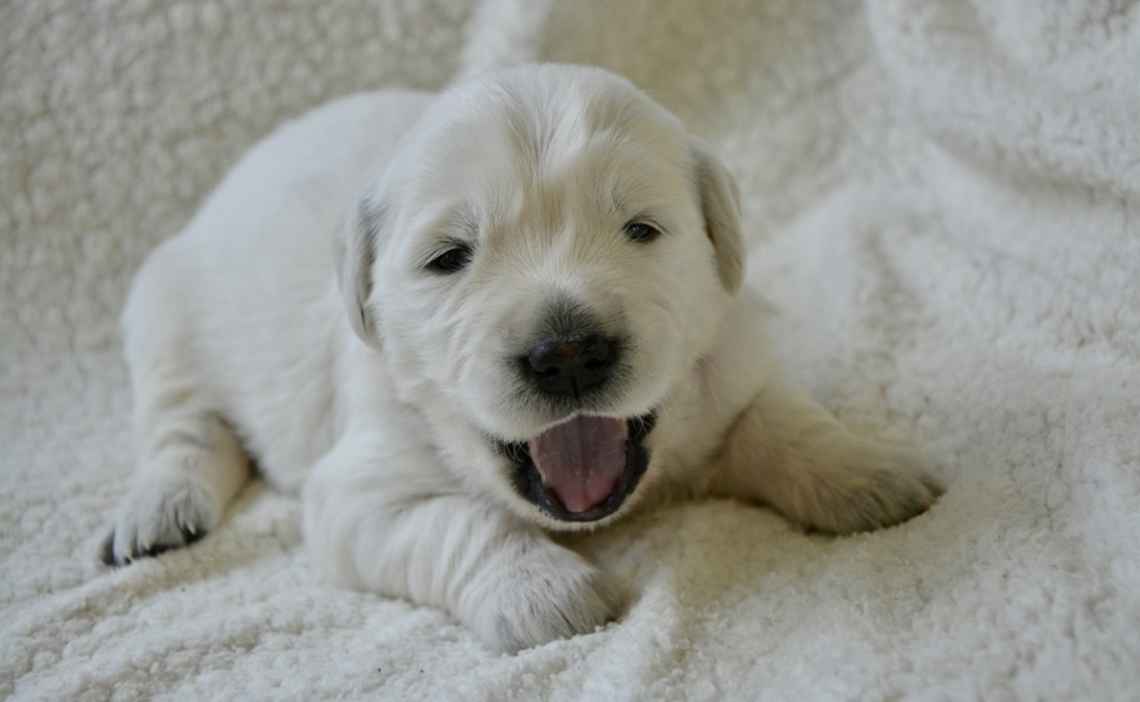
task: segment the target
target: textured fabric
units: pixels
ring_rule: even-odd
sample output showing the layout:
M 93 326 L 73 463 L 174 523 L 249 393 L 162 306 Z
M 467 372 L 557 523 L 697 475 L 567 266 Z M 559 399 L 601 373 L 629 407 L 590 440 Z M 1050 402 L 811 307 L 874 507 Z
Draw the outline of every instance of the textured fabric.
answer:
M 477 8 L 457 1 L 189 2 L 35 0 L 0 5 L 3 40 L 0 104 L 0 696 L 18 699 L 627 699 L 1137 699 L 1140 688 L 1140 6 L 1133 2 L 1027 3 L 1021 0 L 737 1 L 490 0 Z M 727 502 L 676 505 L 579 541 L 580 548 L 622 578 L 636 595 L 622 620 L 596 633 L 496 657 L 443 612 L 320 585 L 307 565 L 298 534 L 299 502 L 253 485 L 214 534 L 193 548 L 111 572 L 95 564 L 96 546 L 130 475 L 129 401 L 116 321 L 132 273 L 151 246 L 175 233 L 238 154 L 281 120 L 339 94 L 387 86 L 436 88 L 453 76 L 524 58 L 599 63 L 626 74 L 675 111 L 722 154 L 740 181 L 751 244 L 750 277 L 780 309 L 777 337 L 792 374 L 852 425 L 890 437 L 913 437 L 926 449 L 950 489 L 930 513 L 889 531 L 843 539 L 801 534 L 769 511 Z

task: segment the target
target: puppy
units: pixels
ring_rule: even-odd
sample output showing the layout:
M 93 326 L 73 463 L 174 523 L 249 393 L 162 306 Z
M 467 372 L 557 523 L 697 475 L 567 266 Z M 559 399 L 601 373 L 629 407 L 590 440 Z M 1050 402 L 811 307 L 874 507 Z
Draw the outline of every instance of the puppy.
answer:
M 495 649 L 513 651 L 593 629 L 618 615 L 622 597 L 593 564 L 550 539 L 546 532 L 598 528 L 620 518 L 650 494 L 728 495 L 769 505 L 800 525 L 843 534 L 896 524 L 928 508 L 939 489 L 909 453 L 854 436 L 808 397 L 783 385 L 765 351 L 763 304 L 742 288 L 742 242 L 738 190 L 726 168 L 668 112 L 622 78 L 596 68 L 545 65 L 520 67 L 476 78 L 438 95 L 387 92 L 343 98 L 279 129 L 239 162 L 184 231 L 155 250 L 136 277 L 124 314 L 125 350 L 132 380 L 139 470 L 102 549 L 105 562 L 119 564 L 192 542 L 218 525 L 225 508 L 250 476 L 252 455 L 269 483 L 303 494 L 305 546 L 316 569 L 336 583 L 446 609 Z

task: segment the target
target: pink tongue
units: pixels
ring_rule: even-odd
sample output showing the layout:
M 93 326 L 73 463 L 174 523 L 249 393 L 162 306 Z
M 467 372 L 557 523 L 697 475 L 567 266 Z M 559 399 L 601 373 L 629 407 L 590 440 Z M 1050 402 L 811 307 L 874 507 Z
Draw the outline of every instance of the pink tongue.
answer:
M 606 499 L 614 490 L 624 471 L 626 460 L 627 423 L 623 420 L 598 417 L 580 416 L 551 428 L 529 442 L 530 453 L 545 485 L 554 492 L 568 511 L 575 513 L 585 512 Z

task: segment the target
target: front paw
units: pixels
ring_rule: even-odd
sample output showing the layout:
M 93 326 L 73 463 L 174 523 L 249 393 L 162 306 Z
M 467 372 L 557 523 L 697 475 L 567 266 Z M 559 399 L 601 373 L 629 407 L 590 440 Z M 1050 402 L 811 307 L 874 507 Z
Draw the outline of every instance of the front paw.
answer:
M 466 592 L 460 605 L 460 615 L 482 640 L 496 650 L 511 653 L 559 639 L 590 632 L 616 618 L 622 605 L 620 591 L 605 574 L 576 553 L 551 542 L 496 557 Z
M 797 520 L 806 526 L 830 533 L 843 534 L 870 531 L 896 525 L 926 511 L 944 491 L 940 483 L 925 471 L 922 459 L 912 451 L 847 435 L 827 446 L 821 457 L 831 468 L 822 472 L 808 471 L 817 477 L 799 485 L 795 497 Z
M 218 523 L 222 511 L 217 499 L 197 480 L 175 472 L 147 476 L 136 484 L 120 506 L 112 529 L 100 547 L 100 559 L 107 565 L 125 565 L 138 558 L 156 556 L 168 550 L 191 544 L 199 540 Z

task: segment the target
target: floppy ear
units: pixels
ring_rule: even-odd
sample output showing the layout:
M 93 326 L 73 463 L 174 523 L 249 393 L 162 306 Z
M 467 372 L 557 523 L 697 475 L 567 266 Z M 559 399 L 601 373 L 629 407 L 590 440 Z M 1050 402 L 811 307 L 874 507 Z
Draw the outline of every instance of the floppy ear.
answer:
M 335 262 L 339 286 L 350 323 L 356 334 L 368 345 L 380 349 L 380 344 L 374 310 L 370 308 L 369 299 L 372 289 L 372 270 L 376 257 L 376 248 L 385 215 L 385 207 L 365 196 L 345 219 L 335 242 Z
M 699 140 L 693 139 L 692 147 L 696 180 L 707 234 L 716 252 L 718 271 L 723 286 L 731 293 L 736 293 L 741 286 L 744 270 L 744 255 L 741 228 L 740 198 L 737 184 L 723 163 Z

